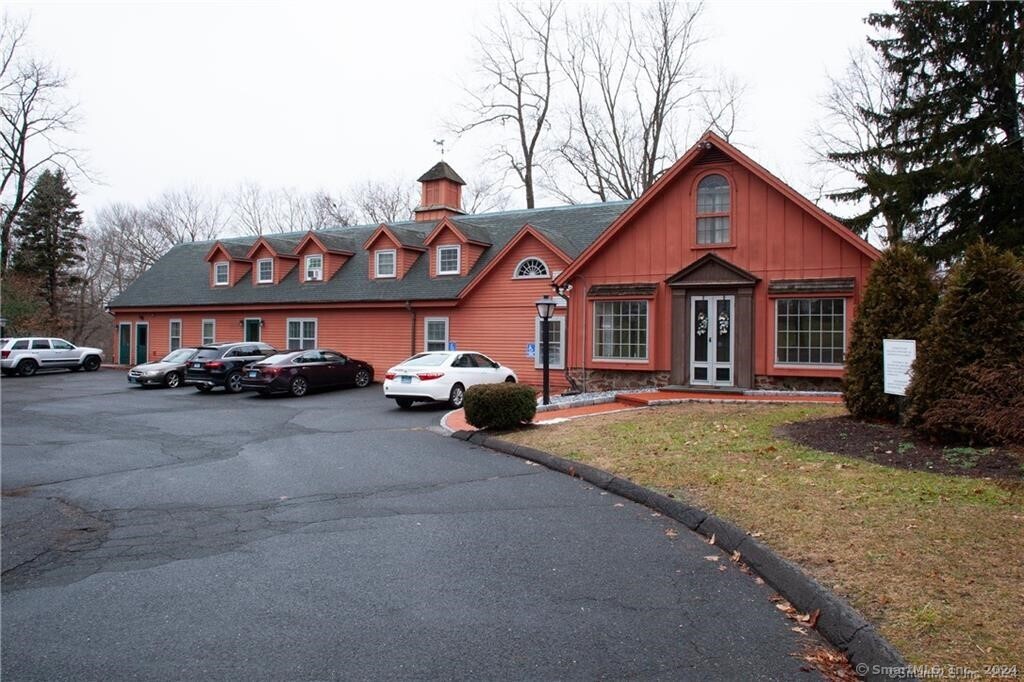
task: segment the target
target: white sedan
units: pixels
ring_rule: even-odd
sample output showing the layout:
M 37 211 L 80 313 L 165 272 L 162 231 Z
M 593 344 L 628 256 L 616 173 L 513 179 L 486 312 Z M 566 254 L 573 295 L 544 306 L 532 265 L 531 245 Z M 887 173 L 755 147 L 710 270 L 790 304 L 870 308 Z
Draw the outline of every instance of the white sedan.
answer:
M 385 397 L 394 399 L 400 408 L 409 408 L 415 402 L 447 401 L 454 408 L 462 408 L 466 389 L 477 384 L 510 382 L 517 382 L 517 377 L 512 370 L 479 353 L 472 351 L 439 351 L 416 354 L 385 372 L 383 387 Z

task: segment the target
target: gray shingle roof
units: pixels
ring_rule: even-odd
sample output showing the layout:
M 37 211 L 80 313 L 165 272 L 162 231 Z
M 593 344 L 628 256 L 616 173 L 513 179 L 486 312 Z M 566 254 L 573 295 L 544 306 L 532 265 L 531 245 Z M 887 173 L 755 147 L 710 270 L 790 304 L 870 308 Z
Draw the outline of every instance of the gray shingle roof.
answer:
M 361 245 L 380 226 L 372 225 L 321 230 L 316 233 L 327 245 L 353 251 L 355 255 L 326 283 L 304 284 L 300 282 L 298 267 L 294 268 L 277 285 L 254 285 L 251 277 L 244 277 L 232 287 L 210 287 L 209 282 L 209 265 L 204 259 L 214 242 L 187 243 L 175 246 L 110 303 L 112 308 L 127 307 L 339 302 L 361 302 L 452 299 L 490 262 L 525 224 L 529 223 L 574 259 L 629 206 L 629 201 L 510 211 L 452 218 L 453 222 L 474 239 L 490 243 L 467 276 L 430 278 L 428 255 L 422 254 L 402 279 L 369 280 L 370 257 Z M 435 222 L 406 222 L 388 226 L 404 242 L 408 239 L 422 248 L 422 241 L 435 226 Z M 220 241 L 233 254 L 239 251 L 243 257 L 257 237 L 234 237 Z M 294 249 L 306 232 L 273 235 L 274 243 L 291 243 Z
M 417 181 L 422 183 L 423 182 L 441 179 L 446 179 L 451 180 L 461 185 L 466 185 L 465 181 L 459 176 L 449 164 L 442 160 L 436 164 L 419 178 Z

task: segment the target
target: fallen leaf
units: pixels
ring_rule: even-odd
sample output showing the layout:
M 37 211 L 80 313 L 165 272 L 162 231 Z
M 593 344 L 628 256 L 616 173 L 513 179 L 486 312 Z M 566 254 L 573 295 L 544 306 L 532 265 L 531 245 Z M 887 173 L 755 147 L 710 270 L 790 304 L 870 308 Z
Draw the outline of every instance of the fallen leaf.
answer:
M 615 502 L 614 507 L 624 507 L 624 504 L 622 503 L 616 503 Z
M 720 565 L 718 569 L 720 571 L 726 571 L 727 569 L 728 568 L 724 565 Z
M 670 538 L 674 538 L 678 537 L 678 533 L 675 529 L 670 528 L 665 531 L 665 535 Z
M 755 575 L 754 582 L 759 585 L 763 585 L 765 581 L 760 577 Z
M 731 556 L 731 560 L 735 563 L 739 563 L 741 560 L 741 554 L 738 550 L 734 550 Z
M 708 555 L 703 557 L 705 558 L 703 559 L 710 561 L 719 561 L 721 557 L 720 555 Z
M 714 545 L 715 543 L 715 534 L 712 534 L 708 540 L 707 539 L 708 544 L 710 544 Z

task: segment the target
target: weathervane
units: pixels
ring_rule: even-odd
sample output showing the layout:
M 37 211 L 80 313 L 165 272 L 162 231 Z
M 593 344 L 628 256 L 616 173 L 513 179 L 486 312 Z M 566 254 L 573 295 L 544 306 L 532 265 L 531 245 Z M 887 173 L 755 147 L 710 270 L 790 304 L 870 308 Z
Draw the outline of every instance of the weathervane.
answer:
M 443 161 L 445 149 L 445 139 L 433 139 L 433 143 L 439 147 L 441 152 L 441 157 Z

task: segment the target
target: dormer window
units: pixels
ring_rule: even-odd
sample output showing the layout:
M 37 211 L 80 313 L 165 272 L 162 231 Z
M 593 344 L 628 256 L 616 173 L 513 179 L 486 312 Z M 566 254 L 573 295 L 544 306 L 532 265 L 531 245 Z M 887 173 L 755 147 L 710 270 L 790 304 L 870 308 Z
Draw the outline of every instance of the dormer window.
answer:
M 725 244 L 730 242 L 730 186 L 728 181 L 723 175 L 713 174 L 705 177 L 699 182 L 697 192 L 696 222 L 697 232 L 697 244 Z
M 224 261 L 214 263 L 214 282 L 216 286 L 225 286 L 229 284 L 229 262 Z
M 458 245 L 446 245 L 437 247 L 437 275 L 456 275 L 460 274 L 461 260 L 461 247 Z
M 257 261 L 257 283 L 262 284 L 269 283 L 273 283 L 274 277 L 274 262 L 273 258 L 265 258 Z
M 305 281 L 323 281 L 323 258 L 322 254 L 312 254 L 305 257 Z
M 375 252 L 375 278 L 392 278 L 396 277 L 396 249 L 389 249 L 387 250 L 379 250 Z
M 514 278 L 520 279 L 547 278 L 549 275 L 549 271 L 545 263 L 538 258 L 530 257 L 522 260 L 517 266 L 515 270 Z

